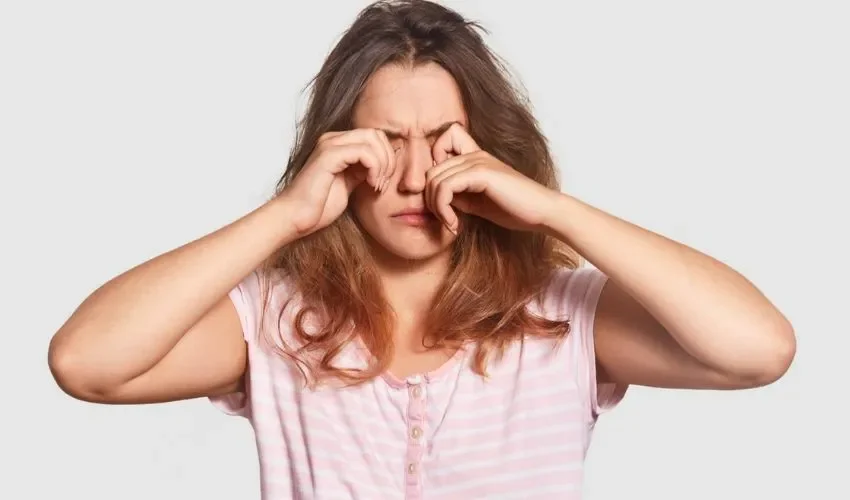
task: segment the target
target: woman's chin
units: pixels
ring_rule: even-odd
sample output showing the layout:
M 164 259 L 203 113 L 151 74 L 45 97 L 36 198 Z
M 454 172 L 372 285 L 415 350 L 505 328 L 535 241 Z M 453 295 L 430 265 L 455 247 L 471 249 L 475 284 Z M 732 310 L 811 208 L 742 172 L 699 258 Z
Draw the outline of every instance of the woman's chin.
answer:
M 390 240 L 378 241 L 386 257 L 397 259 L 404 261 L 427 261 L 449 254 L 454 237 L 451 233 L 445 230 L 446 235 L 440 233 L 431 235 L 415 235 L 411 234 L 407 235 L 398 235 Z
M 449 249 L 447 246 L 434 244 L 430 245 L 413 245 L 409 244 L 400 244 L 388 249 L 393 255 L 400 259 L 416 261 L 424 261 L 433 259 L 447 253 Z

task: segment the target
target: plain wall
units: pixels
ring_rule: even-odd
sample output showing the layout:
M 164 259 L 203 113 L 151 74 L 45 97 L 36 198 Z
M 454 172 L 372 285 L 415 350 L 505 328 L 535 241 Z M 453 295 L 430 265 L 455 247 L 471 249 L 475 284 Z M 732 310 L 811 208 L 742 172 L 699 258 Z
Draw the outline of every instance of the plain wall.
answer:
M 588 459 L 586 499 L 733 499 L 850 498 L 845 476 L 849 413 L 844 399 L 848 342 L 848 168 L 850 164 L 850 17 L 847 3 L 838 1 L 652 1 L 564 2 L 448 1 L 492 31 L 488 40 L 522 78 L 563 172 L 564 190 L 603 209 L 714 255 L 749 276 L 790 317 L 799 338 L 798 356 L 786 377 L 772 387 L 742 392 L 689 392 L 633 388 L 622 405 L 599 422 Z M 258 468 L 252 432 L 246 421 L 223 416 L 203 400 L 142 407 L 99 406 L 72 400 L 56 387 L 45 363 L 49 338 L 90 291 L 127 268 L 222 226 L 254 208 L 270 194 L 286 160 L 304 88 L 343 29 L 366 2 L 210 2 L 182 0 L 135 2 L 37 0 L 0 3 L 0 274 L 3 278 L 0 365 L 3 385 L 0 433 L 0 497 L 9 499 L 86 498 L 91 500 L 258 498 Z

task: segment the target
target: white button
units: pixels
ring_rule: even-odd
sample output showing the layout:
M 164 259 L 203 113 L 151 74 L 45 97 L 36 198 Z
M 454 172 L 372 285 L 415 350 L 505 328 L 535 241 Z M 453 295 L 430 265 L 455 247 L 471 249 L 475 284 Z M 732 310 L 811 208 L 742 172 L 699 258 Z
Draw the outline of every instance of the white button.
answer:
M 420 375 L 413 375 L 415 376 L 408 377 L 407 382 L 410 384 L 415 385 L 420 384 L 422 380 Z
M 411 433 L 410 434 L 411 436 L 414 440 L 418 440 L 422 435 L 422 430 L 420 427 L 416 426 L 411 429 Z
M 407 467 L 407 470 L 408 474 L 415 474 L 417 468 L 415 463 L 409 463 Z
M 411 391 L 413 397 L 419 399 L 422 395 L 422 390 L 420 386 L 414 386 Z

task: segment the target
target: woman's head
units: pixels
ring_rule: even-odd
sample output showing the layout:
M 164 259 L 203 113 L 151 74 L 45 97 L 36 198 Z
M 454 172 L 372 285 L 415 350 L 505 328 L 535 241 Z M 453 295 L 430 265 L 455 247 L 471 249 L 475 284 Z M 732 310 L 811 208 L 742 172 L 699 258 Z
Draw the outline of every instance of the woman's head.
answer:
M 462 97 L 457 84 L 451 75 L 437 63 L 392 62 L 383 66 L 370 77 L 354 108 L 352 126 L 356 128 L 373 128 L 385 131 L 395 154 L 396 172 L 385 192 L 377 194 L 368 184 L 361 185 L 353 194 L 350 201 L 351 213 L 374 246 L 381 250 L 380 255 L 416 261 L 427 259 L 446 253 L 455 238 L 434 216 L 427 214 L 423 196 L 426 184 L 426 172 L 435 165 L 432 147 L 436 139 L 453 123 L 464 125 L 468 122 Z M 426 211 L 424 215 L 410 215 L 410 211 Z
M 278 190 L 283 190 L 301 170 L 320 136 L 325 132 L 363 127 L 387 130 L 395 152 L 398 167 L 389 189 L 379 195 L 366 186 L 352 194 L 348 211 L 329 227 L 282 249 L 270 261 L 269 266 L 282 269 L 302 295 L 303 303 L 328 319 L 319 333 L 311 336 L 298 326 L 306 350 L 293 354 L 296 359 L 307 351 L 325 356 L 318 365 L 305 368 L 332 372 L 332 358 L 349 338 L 343 327 L 352 323 L 378 361 L 368 371 L 354 378 L 369 378 L 385 368 L 392 350 L 392 317 L 382 291 L 375 258 L 399 258 L 414 263 L 444 255 L 449 265 L 444 285 L 431 310 L 428 343 L 451 347 L 471 340 L 479 343 L 481 362 L 493 348 L 501 348 L 521 333 L 563 334 L 564 324 L 539 321 L 529 316 L 524 306 L 539 291 L 555 265 L 575 266 L 575 255 L 542 234 L 513 232 L 472 216 L 462 220 L 458 238 L 434 222 L 416 227 L 392 217 L 405 209 L 423 207 L 425 172 L 433 166 L 432 143 L 451 123 L 460 123 L 484 150 L 543 185 L 558 189 L 557 175 L 545 140 L 522 93 L 513 85 L 504 67 L 481 39 L 480 27 L 444 6 L 423 0 L 378 1 L 364 9 L 332 50 L 313 82 L 310 99 Z M 492 287 L 494 278 L 503 286 Z

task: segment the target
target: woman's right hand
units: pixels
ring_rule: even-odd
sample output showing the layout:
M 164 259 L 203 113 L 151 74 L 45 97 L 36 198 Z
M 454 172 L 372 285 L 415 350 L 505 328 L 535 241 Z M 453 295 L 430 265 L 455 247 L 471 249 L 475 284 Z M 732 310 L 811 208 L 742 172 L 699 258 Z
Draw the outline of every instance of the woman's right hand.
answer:
M 355 129 L 350 131 L 330 132 L 323 134 L 305 165 L 281 195 L 287 198 L 292 209 L 291 220 L 300 237 L 316 231 L 329 225 L 340 216 L 347 206 L 350 195 L 359 184 L 366 182 L 379 193 L 385 191 L 396 168 L 395 153 L 385 133 L 375 129 Z

